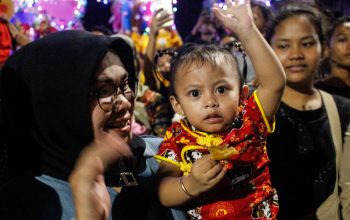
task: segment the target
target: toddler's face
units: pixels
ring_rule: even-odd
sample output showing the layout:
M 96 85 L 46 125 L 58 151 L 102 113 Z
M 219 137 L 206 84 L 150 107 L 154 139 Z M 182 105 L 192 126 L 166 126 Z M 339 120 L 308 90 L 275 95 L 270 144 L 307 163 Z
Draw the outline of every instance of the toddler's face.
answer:
M 316 31 L 314 27 L 306 16 L 302 16 L 293 16 L 286 19 L 276 26 L 274 34 L 271 39 L 271 46 L 279 58 L 283 66 L 286 73 L 288 85 L 310 85 L 317 69 L 321 58 L 321 45 Z
M 186 116 L 189 122 L 197 129 L 210 133 L 214 133 L 222 131 L 231 125 L 237 113 L 238 106 L 240 102 L 240 81 L 236 65 L 227 62 L 223 62 L 219 65 L 213 66 L 206 64 L 198 64 L 196 63 L 182 66 L 177 70 L 175 80 L 175 88 L 176 97 L 172 96 L 170 100 L 175 111 L 180 114 Z
M 342 66 L 346 67 L 350 67 L 350 22 L 345 22 L 337 27 L 332 35 L 329 47 L 328 49 L 330 58 L 335 61 L 335 63 L 339 64 Z

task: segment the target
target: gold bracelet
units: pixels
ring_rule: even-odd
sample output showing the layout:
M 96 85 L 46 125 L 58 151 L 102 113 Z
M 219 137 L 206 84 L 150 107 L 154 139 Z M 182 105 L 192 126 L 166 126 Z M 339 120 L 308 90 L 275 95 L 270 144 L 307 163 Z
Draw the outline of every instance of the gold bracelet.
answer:
M 189 193 L 187 189 L 185 187 L 183 183 L 183 179 L 184 177 L 183 175 L 180 179 L 180 184 L 183 191 L 188 197 L 193 198 L 194 198 L 193 194 L 192 196 L 191 193 Z

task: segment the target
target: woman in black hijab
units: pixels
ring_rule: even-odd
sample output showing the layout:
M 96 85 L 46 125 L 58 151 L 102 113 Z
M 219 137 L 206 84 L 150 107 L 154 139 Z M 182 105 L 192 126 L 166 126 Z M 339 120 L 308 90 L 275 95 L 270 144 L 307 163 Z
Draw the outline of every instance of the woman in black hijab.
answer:
M 105 180 L 112 203 L 109 219 L 172 219 L 170 212 L 159 205 L 153 182 L 158 166 L 152 157 L 162 140 L 150 137 L 139 138 L 131 135 L 131 117 L 133 113 L 135 90 L 137 79 L 133 47 L 122 37 L 97 36 L 84 31 L 62 31 L 47 36 L 24 47 L 7 60 L 0 77 L 0 91 L 3 138 L 7 147 L 10 179 L 0 190 L 0 219 L 75 219 L 75 213 L 70 186 L 67 180 L 79 155 L 85 146 L 113 147 L 117 149 L 116 160 L 105 173 Z

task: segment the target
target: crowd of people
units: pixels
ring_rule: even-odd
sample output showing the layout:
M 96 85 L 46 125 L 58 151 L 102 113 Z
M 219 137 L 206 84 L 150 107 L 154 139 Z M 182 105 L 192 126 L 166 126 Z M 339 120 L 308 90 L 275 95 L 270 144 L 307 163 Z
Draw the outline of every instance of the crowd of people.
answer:
M 224 8 L 215 3 L 210 10 L 203 10 L 189 35 L 181 39 L 175 29 L 166 25 L 174 18 L 162 9 L 156 10 L 152 18 L 146 47 L 140 44 L 140 36 L 113 33 L 99 26 L 91 30 L 72 30 L 60 31 L 30 42 L 5 18 L 0 18 L 0 27 L 4 37 L 0 49 L 0 190 L 0 219 L 75 219 L 79 220 L 114 219 L 252 219 L 311 220 L 350 219 L 350 17 L 344 15 L 338 18 L 331 17 L 315 5 L 304 3 L 288 3 L 274 11 L 260 2 L 226 0 Z

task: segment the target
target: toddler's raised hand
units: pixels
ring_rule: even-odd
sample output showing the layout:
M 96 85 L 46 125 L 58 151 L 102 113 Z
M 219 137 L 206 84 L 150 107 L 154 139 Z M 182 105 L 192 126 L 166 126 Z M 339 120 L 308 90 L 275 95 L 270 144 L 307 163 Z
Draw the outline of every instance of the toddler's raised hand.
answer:
M 250 0 L 236 0 L 232 1 L 230 0 L 226 0 L 227 9 L 222 9 L 215 3 L 212 10 L 215 16 L 224 26 L 237 35 L 240 39 L 248 35 L 250 31 L 254 26 L 253 16 L 250 4 Z

